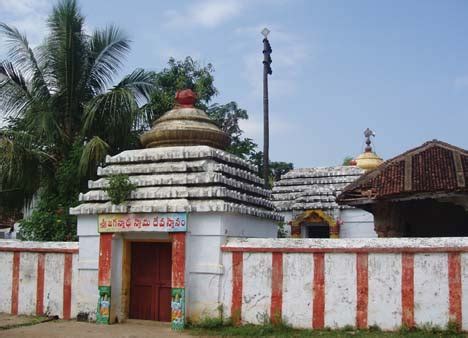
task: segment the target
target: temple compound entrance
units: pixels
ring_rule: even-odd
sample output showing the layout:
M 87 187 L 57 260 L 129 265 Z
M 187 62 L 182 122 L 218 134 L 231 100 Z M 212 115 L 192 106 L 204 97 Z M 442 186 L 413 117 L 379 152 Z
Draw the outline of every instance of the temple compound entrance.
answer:
M 127 318 L 168 322 L 172 321 L 174 328 L 183 327 L 185 316 L 185 243 L 187 227 L 187 213 L 142 213 L 140 214 L 108 214 L 98 216 L 99 223 L 98 230 L 100 234 L 98 276 L 99 294 L 97 318 L 98 323 L 107 323 Z
M 98 168 L 99 179 L 88 183 L 89 191 L 79 196 L 81 204 L 69 211 L 78 216 L 79 256 L 79 298 L 77 312 L 100 323 L 107 324 L 133 319 L 170 321 L 174 329 L 183 328 L 187 318 L 195 319 L 217 316 L 219 307 L 222 302 L 221 279 L 224 273 L 221 248 L 229 237 L 252 237 L 275 238 L 277 234 L 277 222 L 284 220 L 275 210 L 269 199 L 270 191 L 263 188 L 263 180 L 257 176 L 258 168 L 250 163 L 224 151 L 229 142 L 228 136 L 214 124 L 204 112 L 193 107 L 195 95 L 190 89 L 177 93 L 175 107 L 157 120 L 151 130 L 142 135 L 141 142 L 147 149 L 129 150 L 107 158 L 102 168 Z M 136 187 L 125 202 L 119 205 L 112 204 L 106 190 L 112 175 L 125 174 Z

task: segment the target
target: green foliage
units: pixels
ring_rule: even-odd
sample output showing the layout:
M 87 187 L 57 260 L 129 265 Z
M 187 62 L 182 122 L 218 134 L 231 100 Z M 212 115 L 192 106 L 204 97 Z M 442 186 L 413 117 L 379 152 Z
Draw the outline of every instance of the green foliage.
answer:
M 236 102 L 229 102 L 225 104 L 210 104 L 214 97 L 219 92 L 214 85 L 214 67 L 210 64 L 203 66 L 189 57 L 184 60 L 179 62 L 172 58 L 168 61 L 168 66 L 161 71 L 154 74 L 155 83 L 155 87 L 151 95 L 151 101 L 141 108 L 146 117 L 146 122 L 149 127 L 155 120 L 174 107 L 174 98 L 177 91 L 183 89 L 189 88 L 193 90 L 197 93 L 197 98 L 196 107 L 206 111 L 207 115 L 215 121 L 221 129 L 227 133 L 231 139 L 231 143 L 227 151 L 247 160 L 252 160 L 256 153 L 257 145 L 251 139 L 242 137 L 243 133 L 239 125 L 239 121 L 248 119 L 248 115 L 247 111 L 239 107 Z
M 343 160 L 342 165 L 345 166 L 350 166 L 352 161 L 353 161 L 353 157 L 349 156 L 346 156 Z
M 456 334 L 461 332 L 461 329 L 460 324 L 455 321 L 449 321 L 447 324 L 446 331 L 452 334 Z
M 353 331 L 357 329 L 354 326 L 350 325 L 346 325 L 342 328 L 340 329 L 343 331 Z
M 246 110 L 239 108 L 236 102 L 230 102 L 224 105 L 216 104 L 210 105 L 206 111 L 209 117 L 215 121 L 221 129 L 229 135 L 231 139 L 231 143 L 227 149 L 227 151 L 232 153 L 244 159 L 249 159 L 255 155 L 257 146 L 251 139 L 242 137 L 243 132 L 239 125 L 240 120 L 248 120 L 248 114 Z
M 294 168 L 293 163 L 281 162 L 270 161 L 269 172 L 270 170 L 269 177 L 269 186 L 272 187 L 275 181 L 278 181 L 281 177 L 281 176 L 285 174 Z M 259 151 L 251 157 L 251 161 L 258 166 L 258 171 L 259 169 L 258 175 L 263 178 L 263 152 Z
M 59 163 L 54 177 L 48 177 L 44 178 L 44 184 L 38 196 L 39 203 L 30 217 L 21 221 L 20 235 L 24 240 L 47 241 L 71 241 L 76 240 L 76 217 L 69 215 L 68 210 L 69 208 L 77 205 L 79 192 L 86 187 L 86 180 L 80 177 L 78 174 L 79 163 L 82 156 L 83 148 L 80 141 L 76 141 L 72 146 L 66 158 Z
M 11 324 L 0 324 L 0 331 L 3 330 L 8 330 L 22 327 L 31 326 L 50 321 L 56 319 L 55 317 L 37 316 L 22 316 L 21 320 L 16 321 L 16 320 Z
M 416 338 L 435 337 L 464 337 L 465 334 L 458 332 L 424 329 L 418 329 L 396 332 L 390 332 L 382 331 L 377 327 L 371 327 L 367 330 L 357 330 L 351 326 L 339 329 L 332 329 L 327 327 L 322 330 L 300 329 L 296 329 L 284 323 L 280 322 L 276 325 L 269 323 L 261 325 L 246 324 L 241 326 L 221 325 L 217 319 L 206 319 L 201 321 L 202 325 L 194 324 L 188 328 L 190 333 L 195 336 L 218 336 L 227 337 L 231 336 L 248 337 L 260 336 L 277 337 L 349 337 L 347 336 L 375 338 L 386 337 L 412 337 Z
M 186 57 L 184 61 L 177 61 L 173 58 L 169 58 L 168 66 L 154 75 L 155 83 L 155 87 L 152 93 L 150 102 L 143 107 L 146 117 L 148 126 L 167 111 L 173 109 L 175 95 L 178 90 L 187 89 L 191 89 L 197 93 L 197 98 L 196 107 L 206 110 L 210 101 L 218 92 L 214 85 L 214 79 L 213 74 L 214 70 L 213 66 L 209 64 L 202 66 L 190 57 Z
M 382 330 L 378 325 L 374 324 L 372 325 L 370 325 L 368 329 L 370 330 L 368 331 L 375 332 L 381 332 Z
M 117 174 L 118 175 L 113 175 L 109 177 L 108 182 L 109 180 L 109 186 L 105 190 L 109 196 L 113 204 L 117 205 L 121 204 L 130 197 L 131 192 L 136 189 L 136 185 L 132 183 L 127 175 Z
M 263 178 L 263 154 L 258 149 L 258 145 L 249 138 L 245 138 L 239 124 L 241 120 L 248 120 L 248 112 L 238 106 L 236 102 L 229 102 L 225 104 L 211 103 L 218 91 L 214 85 L 214 67 L 210 64 L 203 66 L 188 56 L 184 61 L 177 61 L 172 58 L 168 61 L 168 66 L 161 71 L 154 74 L 155 88 L 152 93 L 150 102 L 142 107 L 148 126 L 167 111 L 173 108 L 175 95 L 178 90 L 189 88 L 197 92 L 197 101 L 195 106 L 206 111 L 207 115 L 215 121 L 221 129 L 231 137 L 231 143 L 226 150 L 244 159 L 251 161 L 259 167 L 259 175 Z M 280 162 L 270 162 L 270 186 L 284 174 L 293 168 L 292 163 Z
M 109 26 L 90 33 L 85 32 L 85 21 L 76 0 L 60 0 L 53 8 L 47 21 L 48 33 L 43 43 L 33 50 L 26 37 L 15 28 L 0 22 L 0 32 L 7 50 L 7 60 L 0 62 L 0 111 L 7 119 L 7 126 L 0 130 L 0 203 L 17 209 L 35 196 L 42 201 L 32 218 L 23 221 L 25 237 L 37 240 L 48 240 L 52 237 L 37 224 L 38 230 L 33 232 L 33 220 L 49 224 L 53 221 L 65 222 L 64 230 L 57 229 L 57 237 L 64 240 L 73 238 L 76 220 L 68 214 L 68 207 L 76 205 L 78 193 L 86 188 L 86 179 L 94 177 L 96 168 L 108 154 L 113 154 L 140 146 L 138 135 L 150 126 L 155 119 L 172 108 L 176 91 L 185 88 L 192 88 L 199 95 L 195 106 L 204 110 L 232 137 L 228 151 L 254 162 L 261 157 L 256 144 L 250 139 L 243 137 L 239 122 L 248 118 L 248 113 L 234 102 L 223 104 L 212 104 L 212 99 L 218 92 L 214 84 L 212 64 L 201 65 L 188 56 L 183 62 L 171 58 L 166 68 L 157 73 L 137 69 L 117 82 L 116 78 L 130 49 L 130 41 L 116 26 Z M 272 162 L 272 177 L 276 178 L 293 166 L 279 161 L 277 166 Z M 128 196 L 123 193 L 131 187 L 118 187 L 123 195 L 113 200 L 120 203 Z
M 39 187 L 41 177 L 43 174 L 43 168 L 55 164 L 55 159 L 44 151 L 38 148 L 34 136 L 26 132 L 6 129 L 0 130 L 0 186 L 4 192 L 8 192 L 15 191 L 18 195 L 20 201 L 26 200 L 30 200 Z
M 197 328 L 206 329 L 216 329 L 221 328 L 225 326 L 224 323 L 223 319 L 218 317 L 212 318 L 210 317 L 206 317 L 201 320 L 192 326 Z
M 285 228 L 286 223 L 282 222 L 278 223 L 277 237 L 280 238 L 287 238 L 288 236 L 288 234 Z
M 48 19 L 48 34 L 42 45 L 32 50 L 26 37 L 13 27 L 0 22 L 0 34 L 4 39 L 8 60 L 0 63 L 0 110 L 7 118 L 7 126 L 0 131 L 0 202 L 8 200 L 9 205 L 19 208 L 34 196 L 42 201 L 31 218 L 23 221 L 25 238 L 33 238 L 37 240 L 50 240 L 53 236 L 43 228 L 45 223 L 58 232 L 54 239 L 68 240 L 73 237 L 76 220 L 68 214 L 68 207 L 76 205 L 78 193 L 86 188 L 86 179 L 94 176 L 97 166 L 108 153 L 112 154 L 138 146 L 138 127 L 145 123 L 140 109 L 148 100 L 154 82 L 153 73 L 138 69 L 117 82 L 116 78 L 123 65 L 124 58 L 130 49 L 130 41 L 116 26 L 96 30 L 90 34 L 84 31 L 85 21 L 75 0 L 60 0 L 53 8 Z M 34 222 L 42 222 L 35 225 L 39 228 L 34 231 Z M 85 139 L 90 141 L 82 148 Z
M 109 90 L 122 66 L 124 57 L 129 51 L 129 40 L 117 27 L 111 26 L 86 34 L 85 21 L 75 0 L 60 0 L 53 8 L 48 20 L 48 34 L 42 45 L 32 50 L 26 37 L 13 27 L 0 22 L 0 34 L 4 39 L 8 60 L 0 63 L 0 110 L 8 118 L 8 125 L 0 132 L 0 173 L 1 195 L 7 190 L 14 190 L 19 203 L 29 199 L 42 187 L 59 184 L 54 180 L 62 161 L 67 159 L 74 143 L 85 139 L 94 140 L 95 136 L 103 142 L 94 142 L 94 149 L 87 149 L 81 162 L 81 169 L 76 178 L 80 178 L 94 171 L 103 152 L 115 153 L 136 146 L 135 130 L 143 121 L 139 106 L 146 103 L 153 85 L 153 74 L 139 69 L 124 78 Z
M 272 161 L 274 162 L 270 162 L 270 175 L 273 176 L 274 180 L 276 181 L 280 180 L 281 176 L 285 174 L 294 168 L 293 163 L 281 162 L 276 162 Z
M 70 223 L 71 221 L 66 215 L 63 209 L 57 210 L 50 210 L 39 207 L 33 211 L 31 217 L 20 222 L 20 236 L 23 240 L 44 241 L 65 241 L 76 240 L 76 223 Z
M 80 176 L 92 176 L 95 174 L 93 170 L 99 163 L 103 162 L 107 154 L 109 149 L 109 145 L 99 137 L 95 136 L 84 146 L 83 153 L 80 159 L 78 170 Z

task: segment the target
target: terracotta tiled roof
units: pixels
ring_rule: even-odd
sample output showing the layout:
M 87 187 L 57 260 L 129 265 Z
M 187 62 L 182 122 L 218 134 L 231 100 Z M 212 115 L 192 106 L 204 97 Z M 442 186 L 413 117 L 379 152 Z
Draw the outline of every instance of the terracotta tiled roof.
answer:
M 374 170 L 367 173 L 344 189 L 336 201 L 343 203 L 347 203 L 351 201 L 396 198 L 428 193 L 450 193 L 457 192 L 468 193 L 468 151 L 437 140 L 433 140 L 386 161 Z

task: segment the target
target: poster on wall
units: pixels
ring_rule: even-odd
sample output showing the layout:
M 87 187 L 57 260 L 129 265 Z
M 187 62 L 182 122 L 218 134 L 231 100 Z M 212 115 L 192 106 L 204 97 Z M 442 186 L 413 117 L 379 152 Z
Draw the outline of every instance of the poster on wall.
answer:
M 96 322 L 102 324 L 109 324 L 110 314 L 111 287 L 109 286 L 99 286 L 99 296 L 97 314 Z
M 171 313 L 172 311 L 171 317 L 171 321 L 172 329 L 178 330 L 184 328 L 185 322 L 185 288 L 172 288 Z
M 99 215 L 98 222 L 98 230 L 100 233 L 127 232 L 187 232 L 187 213 L 145 213 L 143 214 L 109 214 Z

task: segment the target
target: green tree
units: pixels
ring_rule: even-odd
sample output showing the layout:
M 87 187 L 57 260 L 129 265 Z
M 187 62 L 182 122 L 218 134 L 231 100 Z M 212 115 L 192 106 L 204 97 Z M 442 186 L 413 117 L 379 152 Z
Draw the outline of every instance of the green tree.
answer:
M 192 89 L 197 95 L 196 107 L 206 111 L 213 97 L 218 94 L 218 90 L 214 87 L 214 79 L 213 75 L 214 71 L 213 65 L 209 64 L 202 66 L 190 57 L 186 57 L 183 61 L 177 61 L 173 58 L 169 59 L 167 67 L 154 74 L 155 86 L 152 92 L 150 101 L 142 108 L 145 113 L 148 125 L 151 125 L 155 120 L 174 107 L 174 100 L 176 92 L 183 89 Z
M 242 136 L 243 132 L 239 125 L 240 120 L 248 120 L 248 114 L 246 110 L 239 108 L 236 102 L 229 102 L 229 103 L 222 105 L 216 103 L 209 106 L 206 111 L 209 116 L 219 125 L 221 129 L 229 135 L 231 139 L 231 143 L 227 149 L 227 151 L 245 159 L 251 159 L 256 152 L 257 145 L 249 138 L 245 138 Z
M 242 137 L 243 133 L 239 125 L 239 121 L 248 119 L 248 114 L 246 110 L 239 108 L 236 102 L 229 102 L 225 104 L 212 103 L 213 98 L 218 94 L 218 90 L 214 85 L 214 68 L 210 63 L 205 66 L 201 65 L 190 57 L 186 57 L 183 61 L 177 61 L 173 58 L 169 59 L 168 66 L 154 75 L 155 81 L 155 87 L 152 93 L 150 101 L 142 109 L 145 114 L 148 127 L 166 112 L 172 109 L 174 105 L 174 98 L 177 91 L 183 89 L 191 89 L 197 93 L 197 98 L 196 107 L 205 111 L 231 138 L 231 143 L 227 150 L 245 159 L 250 159 L 256 151 L 257 146 L 251 139 Z
M 349 156 L 346 156 L 343 160 L 342 165 L 344 166 L 348 166 L 352 165 L 353 159 L 354 161 L 353 157 Z
M 269 187 L 273 186 L 274 182 L 280 180 L 281 176 L 285 174 L 294 168 L 293 163 L 270 161 L 269 164 Z M 254 153 L 251 157 L 251 161 L 257 165 L 259 171 L 258 175 L 263 178 L 263 152 L 259 151 Z
M 115 81 L 125 56 L 129 51 L 129 39 L 115 26 L 98 29 L 88 35 L 84 28 L 85 22 L 75 0 L 61 0 L 54 7 L 48 21 L 48 35 L 43 44 L 33 50 L 26 37 L 13 27 L 0 22 L 0 33 L 8 50 L 7 60 L 0 63 L 0 110 L 8 119 L 8 125 L 0 131 L 0 198 L 7 199 L 14 198 L 19 205 L 40 191 L 41 202 L 37 211 L 47 213 L 68 212 L 68 207 L 74 204 L 78 193 L 88 175 L 95 172 L 95 167 L 108 153 L 112 154 L 134 147 L 138 143 L 137 128 L 146 122 L 139 107 L 147 102 L 153 86 L 154 74 L 138 69 L 126 76 L 119 82 Z M 30 239 L 42 239 L 38 236 L 31 235 Z M 63 239 L 71 237 L 64 234 Z M 53 220 L 52 216 L 44 219 Z

